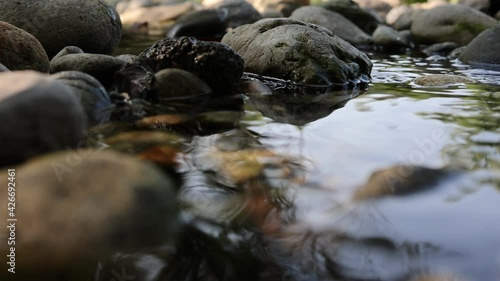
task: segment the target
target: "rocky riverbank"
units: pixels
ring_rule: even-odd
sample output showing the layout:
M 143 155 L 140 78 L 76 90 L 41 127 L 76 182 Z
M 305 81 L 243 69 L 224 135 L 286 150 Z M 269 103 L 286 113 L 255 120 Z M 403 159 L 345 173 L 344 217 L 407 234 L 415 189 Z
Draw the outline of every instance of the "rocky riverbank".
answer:
M 325 251 L 317 262 L 313 274 L 301 261 L 309 245 L 294 248 L 294 239 L 314 244 L 311 239 L 368 245 L 374 241 L 328 227 L 325 231 L 311 230 L 311 237 L 303 238 L 294 211 L 295 192 L 302 187 L 308 168 L 307 159 L 276 151 L 262 136 L 248 128 L 255 123 L 270 120 L 300 127 L 327 116 L 364 92 L 370 85 L 374 63 L 367 54 L 375 51 L 390 54 L 416 53 L 427 57 L 451 59 L 470 67 L 500 69 L 500 25 L 487 1 L 463 1 L 459 5 L 435 0 L 425 4 L 404 4 L 397 0 L 324 0 L 313 3 L 302 0 L 205 0 L 201 3 L 170 0 L 76 0 L 0 0 L 0 121 L 2 185 L 14 182 L 6 171 L 15 169 L 17 177 L 15 195 L 19 203 L 12 214 L 24 222 L 16 230 L 17 274 L 11 279 L 4 262 L 0 267 L 2 280 L 120 280 L 115 272 L 142 281 L 183 280 L 327 280 L 345 277 L 351 280 L 373 280 L 369 272 L 352 272 L 348 265 L 334 263 L 336 251 Z M 418 165 L 395 165 L 374 172 L 347 200 L 353 204 L 393 196 L 418 194 L 463 173 L 463 167 L 430 168 Z M 434 74 L 416 77 L 396 86 L 423 89 L 476 86 L 482 88 L 481 82 L 461 75 Z M 116 53 L 121 38 L 159 35 L 161 39 L 135 53 Z M 398 272 L 384 280 L 447 280 L 424 271 L 412 270 Z M 9 250 L 5 228 L 0 234 L 0 253 Z M 249 117 L 248 106 L 257 109 L 262 115 L 258 121 Z M 400 252 L 394 244 L 381 239 L 388 253 Z M 9 197 L 0 196 L 0 208 L 7 208 Z M 8 213 L 0 212 L 1 221 L 8 220 Z M 291 257 L 293 264 L 284 263 L 284 256 Z

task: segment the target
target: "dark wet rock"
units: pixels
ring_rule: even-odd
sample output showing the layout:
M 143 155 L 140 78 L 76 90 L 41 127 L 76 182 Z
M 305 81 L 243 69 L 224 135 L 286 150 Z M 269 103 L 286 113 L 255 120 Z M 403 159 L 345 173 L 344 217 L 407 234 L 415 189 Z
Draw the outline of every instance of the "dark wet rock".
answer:
M 54 56 L 51 60 L 51 62 L 56 60 L 63 56 L 71 54 L 77 54 L 84 53 L 84 52 L 81 48 L 74 46 L 66 46 Z
M 151 89 L 152 91 L 154 80 L 154 73 L 147 68 L 141 65 L 135 63 L 131 64 L 128 63 L 115 73 L 114 78 L 115 84 L 119 92 L 123 92 L 128 93 L 129 97 L 133 99 L 136 98 L 148 99 L 148 100 L 152 98 Z
M 364 10 L 355 2 L 351 0 L 323 0 L 319 4 L 329 10 L 336 12 L 342 15 L 351 21 L 355 24 L 362 30 L 368 34 L 371 34 L 375 30 L 379 23 L 376 17 Z
M 156 71 L 167 68 L 179 68 L 191 72 L 206 82 L 216 94 L 227 94 L 232 92 L 238 84 L 243 72 L 244 62 L 240 55 L 224 44 L 213 42 L 204 42 L 188 37 L 182 37 L 178 39 L 171 39 L 167 38 L 159 41 L 142 52 L 139 56 L 141 62 L 150 67 Z
M 322 27 L 289 19 L 263 19 L 254 24 L 240 27 L 225 35 L 221 42 L 228 44 L 244 58 L 246 63 L 245 67 L 246 71 L 266 76 L 275 77 L 300 83 L 325 85 L 338 84 L 347 85 L 348 83 L 357 84 L 360 80 L 365 81 L 369 79 L 372 66 L 371 62 L 367 56 L 345 41 L 334 35 L 328 30 Z
M 413 41 L 413 38 L 410 30 L 401 30 L 403 31 L 399 31 L 399 36 L 400 34 L 401 38 L 405 38 L 403 40 L 407 42 L 410 42 L 410 45 L 413 46 L 415 45 Z
M 469 78 L 463 76 L 444 74 L 434 74 L 432 75 L 420 76 L 412 81 L 415 85 L 430 87 L 436 86 L 437 87 L 450 85 L 457 84 L 465 84 L 476 83 L 476 81 Z
M 302 6 L 310 5 L 310 0 L 250 0 L 249 2 L 262 14 L 264 18 L 269 17 L 287 17 L 291 15 L 294 10 Z
M 226 32 L 228 28 L 235 28 L 242 25 L 256 22 L 257 20 L 261 19 L 261 16 L 255 8 L 247 2 L 243 0 L 226 0 L 210 9 L 191 12 L 179 18 L 174 26 L 170 30 L 166 37 L 175 38 L 185 36 L 190 36 L 206 38 L 221 38 Z
M 472 41 L 467 46 L 460 56 L 460 60 L 469 63 L 500 64 L 500 25 L 496 25 L 495 27 L 488 29 L 483 32 Z
M 8 23 L 0 21 L 0 61 L 3 65 L 12 70 L 34 70 L 47 73 L 49 69 L 49 61 L 45 50 L 37 39 L 27 32 Z
M 292 19 L 322 26 L 330 30 L 334 34 L 348 42 L 354 45 L 369 45 L 373 43 L 372 37 L 367 34 L 350 21 L 343 16 L 337 13 L 318 6 L 304 6 L 294 11 L 290 17 Z
M 329 92 L 322 94 L 292 94 L 285 92 L 283 93 L 278 91 L 270 95 L 263 95 L 259 93 L 251 95 L 246 103 L 254 109 L 260 112 L 265 116 L 272 119 L 277 122 L 301 126 L 325 117 L 331 114 L 332 112 L 345 106 L 348 101 L 357 96 L 360 92 L 346 91 Z
M 76 151 L 56 153 L 35 159 L 16 169 L 16 183 L 24 188 L 16 189 L 16 199 L 25 204 L 16 205 L 16 216 L 30 222 L 16 225 L 16 267 L 24 269 L 15 272 L 18 279 L 9 280 L 34 280 L 40 278 L 44 280 L 72 280 L 81 281 L 94 279 L 95 267 L 98 261 L 116 252 L 132 252 L 142 249 L 168 245 L 173 245 L 179 230 L 175 192 L 176 186 L 170 177 L 152 165 L 132 157 L 109 151 L 97 150 L 76 150 Z M 7 170 L 0 177 L 2 183 L 7 183 Z M 6 269 L 3 262 L 0 277 L 4 280 Z M 0 202 L 7 205 L 7 197 L 2 195 Z M 0 217 L 5 221 L 7 213 L 2 211 Z M 8 229 L 4 227 L 0 233 L 4 237 Z M 47 235 L 55 232 L 58 235 Z
M 93 126 L 107 122 L 110 116 L 112 108 L 112 104 L 109 95 L 99 81 L 93 77 L 85 73 L 77 71 L 64 71 L 53 75 L 51 77 L 71 87 L 79 94 L 82 105 L 87 115 L 89 126 Z
M 15 1 L 9 0 L 2 0 L 0 3 L 0 20 L 8 22 L 32 34 L 40 41 L 50 58 L 57 54 L 60 50 L 67 46 L 77 46 L 89 53 L 97 53 L 110 54 L 119 43 L 121 36 L 121 25 L 120 18 L 116 11 L 101 0 L 89 0 L 85 1 L 75 0 L 46 0 L 42 1 L 20 0 Z
M 480 33 L 486 29 L 494 26 L 498 24 L 497 20 L 472 8 L 462 5 L 453 5 L 449 4 L 436 7 L 432 9 L 418 12 L 414 16 L 411 28 L 412 34 L 417 42 L 429 44 L 444 42 L 455 42 L 460 46 L 468 44 L 471 41 Z
M 55 73 L 63 71 L 80 71 L 89 74 L 97 79 L 106 87 L 112 84 L 114 73 L 124 66 L 126 62 L 111 56 L 98 54 L 76 53 L 78 54 L 70 54 L 63 56 L 51 61 L 50 66 L 50 73 Z
M 180 97 L 191 97 L 193 96 L 210 94 L 212 89 L 201 79 L 191 73 L 181 69 L 171 69 L 163 69 L 155 74 L 155 78 L 156 84 L 155 88 L 156 98 L 160 99 L 166 99 Z
M 0 166 L 17 163 L 38 155 L 54 151 L 77 147 L 84 135 L 87 125 L 87 118 L 76 93 L 62 83 L 48 78 L 44 75 L 29 71 L 15 71 L 0 74 L 0 83 L 2 87 L 0 91 L 0 119 L 4 123 L 0 128 L 0 137 L 2 141 Z
M 353 199 L 358 200 L 374 199 L 389 195 L 405 195 L 414 193 L 429 189 L 446 176 L 450 174 L 450 171 L 446 169 L 434 169 L 420 166 L 400 165 L 376 171 L 372 174 L 365 185 L 359 188 L 353 195 Z
M 440 43 L 434 44 L 424 49 L 423 52 L 424 53 L 429 56 L 436 55 L 446 55 L 459 46 L 456 43 L 452 42 L 443 42 L 445 43 Z
M 0 72 L 9 72 L 10 70 L 4 65 L 0 63 Z
M 399 47 L 410 47 L 411 43 L 406 40 L 406 38 L 401 36 L 399 32 L 392 28 L 388 26 L 383 25 L 379 25 L 373 34 L 373 39 L 375 44 L 377 45 L 391 48 L 392 47 L 398 48 Z

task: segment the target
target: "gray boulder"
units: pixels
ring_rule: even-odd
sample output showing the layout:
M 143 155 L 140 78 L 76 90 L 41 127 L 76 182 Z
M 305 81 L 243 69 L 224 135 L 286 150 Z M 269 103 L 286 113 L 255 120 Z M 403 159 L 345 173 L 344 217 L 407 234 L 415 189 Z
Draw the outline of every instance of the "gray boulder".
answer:
M 85 111 L 89 122 L 89 126 L 94 126 L 109 121 L 113 105 L 107 92 L 98 80 L 91 76 L 85 73 L 77 71 L 64 71 L 53 75 L 50 77 L 63 83 L 72 88 L 75 92 L 79 94 L 80 100 Z
M 349 20 L 337 13 L 318 6 L 304 6 L 294 11 L 290 17 L 292 19 L 309 23 L 320 25 L 327 28 L 334 34 L 354 45 L 368 45 L 373 43 L 373 39 Z
M 500 64 L 500 25 L 496 25 L 495 27 L 488 29 L 484 31 L 471 42 L 469 43 L 461 54 L 459 58 L 463 61 L 469 63 L 499 64 Z
M 76 93 L 62 83 L 53 80 L 44 75 L 30 71 L 17 71 L 0 73 L 0 83 L 2 87 L 0 91 L 0 119 L 4 123 L 0 128 L 0 139 L 2 139 L 0 166 L 21 162 L 34 156 L 54 151 L 77 147 L 78 143 L 82 140 L 87 126 L 87 118 Z
M 29 33 L 6 22 L 0 22 L 0 63 L 12 70 L 35 70 L 41 72 L 48 72 L 49 68 L 49 61 L 46 52 L 38 40 Z
M 121 35 L 121 25 L 120 18 L 114 9 L 101 0 L 46 0 L 42 1 L 22 0 L 0 0 L 0 20 L 10 23 L 32 34 L 40 41 L 50 58 L 57 54 L 63 48 L 71 45 L 81 47 L 85 52 L 96 53 L 111 54 L 120 41 Z
M 191 37 L 182 37 L 178 39 L 165 38 L 159 41 L 142 52 L 139 56 L 141 63 L 156 71 L 167 68 L 179 68 L 191 72 L 206 82 L 214 92 L 225 94 L 231 93 L 236 87 L 243 73 L 244 62 L 240 55 L 239 55 L 228 46 L 220 43 L 199 41 Z
M 376 28 L 380 22 L 377 17 L 361 8 L 358 3 L 351 0 L 321 0 L 320 5 L 327 9 L 338 13 L 342 15 L 351 21 L 355 24 L 362 30 L 369 34 L 371 34 Z
M 383 25 L 379 25 L 373 34 L 374 43 L 377 45 L 387 47 L 410 47 L 411 43 L 396 30 L 388 26 Z
M 6 262 L 0 265 L 2 280 L 34 280 L 39 278 L 45 280 L 71 280 L 78 281 L 91 280 L 98 260 L 107 258 L 116 252 L 130 252 L 149 247 L 172 245 L 178 231 L 175 186 L 173 180 L 153 165 L 140 161 L 133 157 L 109 151 L 86 150 L 57 153 L 38 158 L 16 168 L 16 183 L 20 188 L 16 189 L 16 199 L 24 204 L 16 205 L 16 216 L 30 223 L 17 223 L 16 228 L 16 267 L 23 270 L 17 270 L 15 279 L 7 278 Z M 3 227 L 0 231 L 0 249 L 5 252 L 7 228 Z M 7 183 L 7 170 L 0 177 L 2 183 Z M 7 206 L 7 196 L 0 196 L 0 203 Z M 6 222 L 8 212 L 0 212 L 0 218 Z M 117 268 L 119 274 L 124 272 Z
M 275 77 L 300 83 L 330 85 L 335 84 L 350 85 L 369 80 L 372 64 L 368 57 L 347 42 L 334 35 L 326 28 L 290 19 L 281 19 L 264 19 L 250 25 L 241 26 L 225 35 L 222 41 L 230 46 L 244 58 L 246 71 L 262 75 Z
M 475 9 L 462 5 L 453 5 L 449 4 L 436 7 L 429 10 L 418 11 L 414 16 L 411 27 L 412 35 L 416 42 L 429 44 L 445 42 L 454 42 L 461 46 L 467 44 L 475 38 L 480 33 L 486 29 L 497 25 L 497 20 Z
M 114 73 L 121 69 L 126 63 L 125 61 L 108 55 L 80 53 L 74 53 L 61 56 L 51 61 L 50 66 L 50 73 L 55 73 L 63 71 L 80 71 L 89 74 L 97 79 L 106 87 L 112 84 L 114 75 Z

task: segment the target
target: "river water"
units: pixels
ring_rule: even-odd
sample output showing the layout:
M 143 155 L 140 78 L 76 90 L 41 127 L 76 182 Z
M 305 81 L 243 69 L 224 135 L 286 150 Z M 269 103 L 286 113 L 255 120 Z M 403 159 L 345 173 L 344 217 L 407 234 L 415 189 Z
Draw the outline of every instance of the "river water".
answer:
M 413 53 L 394 55 L 368 52 L 373 62 L 372 81 L 367 90 L 329 92 L 325 94 L 281 93 L 245 97 L 244 111 L 238 115 L 233 128 L 190 138 L 178 159 L 178 172 L 183 175 L 184 183 L 179 192 L 179 200 L 185 204 L 184 215 L 187 221 L 199 217 L 221 225 L 242 226 L 249 216 L 252 221 L 250 229 L 272 242 L 263 247 L 284 269 L 278 279 L 259 275 L 255 280 L 402 280 L 429 274 L 455 276 L 461 280 L 500 281 L 500 72 L 473 68 L 458 61 L 438 56 L 428 57 Z M 419 179 L 421 188 L 407 194 L 396 196 L 384 196 L 363 200 L 353 200 L 353 194 L 364 185 L 375 171 L 403 164 L 439 169 L 451 169 L 455 171 L 437 181 Z M 430 88 L 412 85 L 410 79 L 429 74 L 458 74 L 477 80 L 477 84 Z M 198 229 L 230 244 L 246 236 L 240 232 L 218 234 L 197 222 Z M 227 260 L 240 260 L 235 251 L 222 247 Z M 120 52 L 133 52 L 133 47 L 125 46 Z M 251 280 L 233 273 L 242 280 Z

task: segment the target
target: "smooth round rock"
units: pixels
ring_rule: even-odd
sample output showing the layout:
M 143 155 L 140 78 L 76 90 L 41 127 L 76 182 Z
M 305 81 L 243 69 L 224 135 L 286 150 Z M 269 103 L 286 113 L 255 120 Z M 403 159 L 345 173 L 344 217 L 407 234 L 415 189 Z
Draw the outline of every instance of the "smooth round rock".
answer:
M 50 58 L 57 54 L 60 50 L 67 46 L 77 46 L 89 53 L 94 53 L 111 54 L 120 41 L 121 35 L 121 25 L 120 18 L 114 9 L 101 0 L 45 0 L 41 1 L 23 0 L 0 0 L 0 20 L 8 22 L 32 34 L 40 41 Z
M 428 75 L 419 77 L 413 80 L 412 82 L 417 85 L 422 86 L 443 86 L 457 84 L 463 84 L 476 83 L 476 81 L 466 77 L 456 75 L 442 74 L 434 74 L 432 75 Z
M 16 226 L 16 275 L 17 279 L 5 278 L 7 263 L 0 265 L 2 280 L 73 280 L 77 281 L 90 280 L 98 261 L 116 252 L 137 251 L 146 247 L 170 245 L 174 242 L 178 230 L 175 185 L 171 178 L 152 165 L 133 157 L 110 151 L 96 150 L 78 150 L 53 154 L 38 158 L 16 168 L 16 200 L 24 203 L 16 205 L 16 216 L 20 219 Z M 7 187 L 7 171 L 3 169 L 0 180 L 3 185 Z M 0 250 L 7 253 L 7 243 L 1 239 Z M 9 228 L 3 227 L 0 231 L 0 237 L 5 237 Z M 7 207 L 7 196 L 0 196 L 0 202 Z M 0 218 L 6 222 L 8 212 L 0 212 Z
M 51 60 L 51 62 L 54 61 L 63 56 L 71 54 L 77 54 L 84 53 L 84 52 L 81 48 L 74 46 L 66 46 L 54 56 Z
M 380 22 L 375 16 L 368 12 L 362 9 L 359 4 L 351 0 L 322 0 L 320 3 L 321 6 L 327 9 L 338 13 L 342 15 L 351 21 L 368 34 L 372 34 Z
M 68 87 L 61 83 L 53 80 L 44 75 L 31 71 L 15 71 L 15 72 L 0 73 L 0 119 L 3 123 L 0 127 L 0 138 L 2 142 L 0 149 L 0 166 L 18 163 L 35 156 L 54 151 L 75 148 L 83 138 L 87 125 L 87 118 L 76 93 Z
M 405 37 L 401 36 L 399 32 L 392 28 L 388 26 L 383 25 L 379 25 L 373 34 L 373 39 L 375 44 L 380 46 L 389 47 L 409 47 L 410 44 Z
M 109 95 L 99 81 L 93 77 L 85 73 L 77 71 L 64 71 L 53 75 L 50 77 L 65 84 L 75 90 L 79 94 L 82 105 L 86 113 L 89 122 L 89 126 L 93 126 L 107 122 L 110 118 L 111 112 L 113 106 L 110 99 Z
M 163 69 L 155 74 L 156 86 L 156 97 L 162 99 L 174 98 L 191 97 L 199 95 L 211 94 L 211 89 L 204 81 L 193 74 L 184 70 L 178 69 Z
M 3 65 L 12 70 L 35 70 L 41 72 L 48 72 L 49 68 L 49 61 L 46 53 L 40 42 L 33 36 L 27 32 L 8 23 L 0 21 L 0 61 Z
M 446 55 L 459 46 L 455 43 L 453 42 L 445 42 L 441 43 L 437 43 L 425 48 L 422 52 L 429 56 L 434 55 Z
M 244 58 L 246 71 L 266 76 L 270 76 L 301 83 L 326 85 L 337 84 L 355 84 L 362 80 L 367 81 L 370 76 L 372 64 L 368 57 L 347 42 L 334 35 L 326 28 L 290 19 L 264 19 L 250 25 L 245 25 L 235 29 L 225 35 L 222 41 L 230 46 Z
M 179 68 L 191 72 L 206 82 L 215 93 L 229 94 L 235 89 L 243 73 L 244 63 L 243 59 L 227 45 L 215 42 L 209 42 L 199 41 L 191 37 L 182 37 L 178 39 L 165 38 L 159 41 L 142 52 L 139 56 L 141 62 L 156 71 L 167 68 Z
M 443 5 L 427 10 L 420 11 L 415 14 L 412 21 L 411 30 L 413 37 L 417 42 L 429 44 L 445 42 L 452 42 L 456 43 L 460 46 L 468 44 L 471 41 L 480 33 L 486 29 L 494 26 L 498 24 L 497 20 L 475 9 L 462 5 Z
M 476 37 L 473 41 L 469 43 L 461 54 L 459 58 L 463 61 L 469 63 L 474 63 L 493 64 L 500 65 L 500 24 L 494 27 L 486 30 Z
M 318 6 L 305 6 L 299 8 L 293 12 L 290 18 L 296 20 L 319 25 L 329 29 L 334 34 L 354 45 L 369 45 L 373 43 L 372 37 L 367 34 L 350 21 L 343 16 L 337 13 Z
M 113 81 L 114 72 L 115 73 L 127 63 L 120 59 L 107 55 L 81 53 L 77 53 L 75 54 L 67 54 L 51 61 L 50 66 L 50 73 L 55 73 L 63 71 L 78 71 L 86 73 L 96 78 L 105 86 L 109 86 Z

